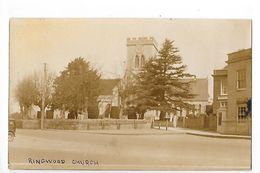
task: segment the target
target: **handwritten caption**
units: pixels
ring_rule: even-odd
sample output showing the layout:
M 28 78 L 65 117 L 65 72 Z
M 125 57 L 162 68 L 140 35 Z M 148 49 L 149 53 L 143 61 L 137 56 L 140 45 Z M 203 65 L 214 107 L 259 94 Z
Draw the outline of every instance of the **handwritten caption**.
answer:
M 58 165 L 71 164 L 75 165 L 90 166 L 99 166 L 99 162 L 96 160 L 87 160 L 89 159 L 83 160 L 78 160 L 74 159 L 67 161 L 69 160 L 59 159 L 48 159 L 44 158 L 38 159 L 28 158 L 28 163 L 31 164 L 36 165 L 47 164 L 54 165 L 52 164 Z

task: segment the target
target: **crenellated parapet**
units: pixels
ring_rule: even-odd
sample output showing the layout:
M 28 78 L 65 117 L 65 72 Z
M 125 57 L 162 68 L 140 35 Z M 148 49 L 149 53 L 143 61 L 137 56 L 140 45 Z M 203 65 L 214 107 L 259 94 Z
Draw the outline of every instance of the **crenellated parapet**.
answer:
M 131 38 L 127 38 L 127 46 L 131 46 L 142 45 L 153 45 L 158 51 L 158 45 L 155 39 L 153 38 L 155 37 L 133 37 Z

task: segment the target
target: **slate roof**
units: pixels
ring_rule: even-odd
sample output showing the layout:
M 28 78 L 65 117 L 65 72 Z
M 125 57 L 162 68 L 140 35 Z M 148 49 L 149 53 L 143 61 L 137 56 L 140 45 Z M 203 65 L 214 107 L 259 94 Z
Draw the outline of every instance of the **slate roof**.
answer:
M 112 95 L 113 93 L 113 88 L 119 83 L 120 79 L 101 79 L 99 84 L 100 90 L 100 95 Z
M 208 93 L 208 79 L 206 78 L 198 78 L 194 79 L 190 79 L 193 81 L 190 83 L 191 93 L 194 94 L 196 95 L 191 99 L 187 99 L 190 101 L 208 101 L 209 94 Z M 101 79 L 100 84 L 100 95 L 112 95 L 113 93 L 113 88 L 120 83 L 120 79 Z
M 208 79 L 206 78 L 198 78 L 194 80 L 190 83 L 191 91 L 192 94 L 195 94 L 194 98 L 188 100 L 195 101 L 207 101 L 209 96 L 208 91 Z

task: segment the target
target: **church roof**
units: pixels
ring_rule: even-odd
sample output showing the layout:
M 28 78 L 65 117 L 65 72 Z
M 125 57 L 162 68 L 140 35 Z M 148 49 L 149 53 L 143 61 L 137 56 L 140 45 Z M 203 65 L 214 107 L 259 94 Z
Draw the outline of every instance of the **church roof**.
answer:
M 188 99 L 191 101 L 207 101 L 209 96 L 208 91 L 208 79 L 206 78 L 198 78 L 194 80 L 190 83 L 191 91 L 192 94 L 196 94 L 195 95 L 192 99 Z
M 120 79 L 101 79 L 99 84 L 100 90 L 100 95 L 112 95 L 113 93 L 113 88 L 119 83 Z
M 197 78 L 195 79 L 191 79 L 190 87 L 191 89 L 191 93 L 195 95 L 193 98 L 187 100 L 190 101 L 208 101 L 209 94 L 208 93 L 208 79 L 206 78 Z M 101 79 L 100 82 L 100 95 L 113 95 L 113 88 L 118 85 L 118 84 L 120 81 L 120 79 Z

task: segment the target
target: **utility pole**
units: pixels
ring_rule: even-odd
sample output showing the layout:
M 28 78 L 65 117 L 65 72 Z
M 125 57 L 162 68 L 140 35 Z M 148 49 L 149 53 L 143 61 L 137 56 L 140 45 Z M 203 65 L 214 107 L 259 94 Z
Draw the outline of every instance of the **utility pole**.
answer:
M 44 63 L 44 74 L 43 78 L 42 91 L 42 96 L 41 101 L 42 99 L 41 112 L 41 129 L 45 128 L 44 127 L 44 123 L 45 111 L 45 100 L 46 84 L 47 69 L 47 65 L 48 64 Z

